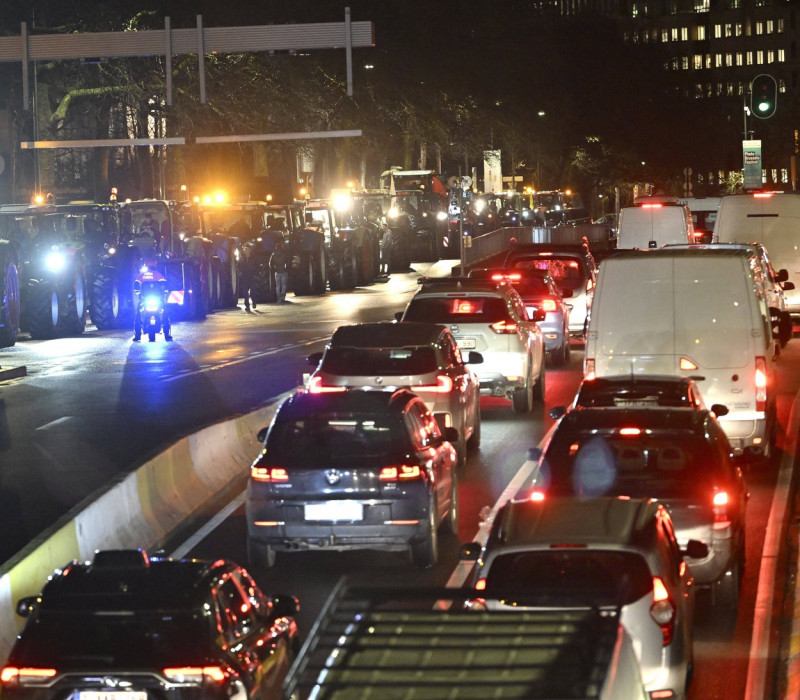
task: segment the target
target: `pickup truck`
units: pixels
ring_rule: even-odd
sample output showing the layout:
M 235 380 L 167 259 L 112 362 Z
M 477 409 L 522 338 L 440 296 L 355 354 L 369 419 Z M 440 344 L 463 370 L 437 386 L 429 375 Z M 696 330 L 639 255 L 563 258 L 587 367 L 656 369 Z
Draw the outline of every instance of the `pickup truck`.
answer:
M 283 697 L 304 700 L 361 700 L 374 697 L 383 700 L 437 700 L 447 698 L 572 698 L 610 700 L 615 697 L 636 700 L 646 698 L 631 641 L 621 624 L 618 612 L 583 607 L 540 610 L 488 610 L 484 600 L 475 600 L 475 591 L 460 589 L 381 589 L 349 588 L 342 580 L 329 598 L 286 679 Z

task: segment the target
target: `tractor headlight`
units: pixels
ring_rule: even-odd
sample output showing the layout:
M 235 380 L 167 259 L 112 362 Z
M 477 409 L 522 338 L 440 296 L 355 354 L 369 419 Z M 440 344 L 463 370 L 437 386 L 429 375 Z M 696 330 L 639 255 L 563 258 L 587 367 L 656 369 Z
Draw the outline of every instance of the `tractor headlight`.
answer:
M 441 211 L 437 213 L 436 218 L 441 221 L 445 220 L 449 217 L 448 216 L 447 212 Z
M 59 251 L 55 250 L 50 252 L 46 255 L 44 263 L 47 270 L 54 273 L 59 272 L 64 269 L 66 262 L 64 254 Z

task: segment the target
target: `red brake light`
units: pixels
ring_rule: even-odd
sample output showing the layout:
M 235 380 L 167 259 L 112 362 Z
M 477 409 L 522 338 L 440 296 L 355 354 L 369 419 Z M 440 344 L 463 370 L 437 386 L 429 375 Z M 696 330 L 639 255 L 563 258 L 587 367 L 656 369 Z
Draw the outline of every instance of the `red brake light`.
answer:
M 692 361 L 688 358 L 684 357 L 680 357 L 679 366 L 680 370 L 685 371 L 690 371 L 697 370 L 698 368 L 697 364 Z
M 596 378 L 595 360 L 592 358 L 587 358 L 585 361 L 585 374 L 584 378 L 587 380 L 591 380 Z
M 675 609 L 665 585 L 660 577 L 653 577 L 653 602 L 650 612 L 653 619 L 659 626 L 662 631 L 662 645 L 666 646 L 670 644 L 672 640 L 674 632 L 674 619 Z
M 486 589 L 486 584 L 487 586 L 486 579 L 484 578 L 479 578 L 476 582 L 474 588 L 478 591 L 482 591 Z
M 765 411 L 767 398 L 767 369 L 766 358 L 758 355 L 755 359 L 755 376 L 756 398 L 756 411 Z
M 53 668 L 16 667 L 10 666 L 5 666 L 0 673 L 0 684 L 7 685 L 14 683 L 22 685 L 33 684 L 56 676 L 57 670 Z
M 641 208 L 650 209 L 662 208 L 663 204 L 655 204 L 649 203 L 651 204 L 643 204 Z
M 772 197 L 772 193 L 754 193 L 754 198 L 768 198 Z
M 251 469 L 251 478 L 256 481 L 267 482 L 289 482 L 289 476 L 287 470 L 281 467 L 275 467 L 253 466 Z
M 492 331 L 498 334 L 512 334 L 516 333 L 518 327 L 515 322 L 511 321 L 500 320 L 490 325 Z
M 379 473 L 379 481 L 394 481 L 418 479 L 422 477 L 422 469 L 417 465 L 401 465 L 399 466 L 391 466 L 383 467 Z
M 535 502 L 541 502 L 545 500 L 545 495 L 543 491 L 535 490 L 530 493 L 529 500 Z
M 712 508 L 714 519 L 714 528 L 719 529 L 723 529 L 730 526 L 730 517 L 728 513 L 728 507 L 730 503 L 729 494 L 725 491 L 715 491 L 712 498 Z
M 346 387 L 342 386 L 327 386 L 322 384 L 322 377 L 317 375 L 318 376 L 312 376 L 307 387 L 308 392 L 313 394 L 322 393 L 327 393 L 342 392 L 346 391 Z
M 633 427 L 629 427 L 625 428 L 621 428 L 618 433 L 622 436 L 637 436 L 641 434 L 641 429 Z
M 453 379 L 447 375 L 437 375 L 437 384 L 423 385 L 413 387 L 414 391 L 420 392 L 449 393 L 453 391 L 454 383 Z
M 165 677 L 174 682 L 185 683 L 194 683 L 198 684 L 204 682 L 222 683 L 226 679 L 226 674 L 223 668 L 216 666 L 193 667 L 187 666 L 183 667 L 164 668 L 163 673 Z

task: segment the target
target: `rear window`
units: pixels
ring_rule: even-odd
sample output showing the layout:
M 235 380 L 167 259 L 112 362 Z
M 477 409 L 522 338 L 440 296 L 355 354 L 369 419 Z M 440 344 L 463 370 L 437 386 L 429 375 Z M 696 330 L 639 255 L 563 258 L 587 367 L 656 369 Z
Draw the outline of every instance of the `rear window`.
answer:
M 584 282 L 584 276 L 579 261 L 571 257 L 548 256 L 542 258 L 518 260 L 514 264 L 514 268 L 525 269 L 538 269 L 548 271 L 555 281 L 560 287 L 573 290 L 582 286 Z
M 652 578 L 647 564 L 641 555 L 634 552 L 610 551 L 570 547 L 502 554 L 492 560 L 487 578 L 487 593 L 507 595 L 505 601 L 529 606 L 574 604 L 597 605 L 625 605 L 640 599 L 652 590 Z
M 600 387 L 587 383 L 580 389 L 576 399 L 576 405 L 587 407 L 677 407 L 694 408 L 696 404 L 688 395 L 685 389 L 681 392 L 681 387 L 659 386 L 645 386 L 623 387 L 616 385 L 609 385 Z
M 696 435 L 671 433 L 659 435 L 641 433 L 637 436 L 596 435 L 594 431 L 577 435 L 565 430 L 568 434 L 556 435 L 548 447 L 536 482 L 553 495 L 608 496 L 624 495 L 641 498 L 696 498 L 712 492 L 714 486 L 723 484 L 732 478 L 730 463 L 726 460 L 704 439 Z
M 280 419 L 271 427 L 266 446 L 266 454 L 269 461 L 288 461 L 297 466 L 311 466 L 325 463 L 333 455 L 340 458 L 384 455 L 407 448 L 407 435 L 402 417 L 396 414 L 319 414 L 300 418 Z
M 403 321 L 417 321 L 441 323 L 492 323 L 509 318 L 509 312 L 502 297 L 492 296 L 474 296 L 454 297 L 418 297 L 412 299 L 403 317 Z
M 357 375 L 412 375 L 429 373 L 437 371 L 437 359 L 435 349 L 430 347 L 386 348 L 329 347 L 322 360 L 322 370 L 331 374 L 348 376 Z

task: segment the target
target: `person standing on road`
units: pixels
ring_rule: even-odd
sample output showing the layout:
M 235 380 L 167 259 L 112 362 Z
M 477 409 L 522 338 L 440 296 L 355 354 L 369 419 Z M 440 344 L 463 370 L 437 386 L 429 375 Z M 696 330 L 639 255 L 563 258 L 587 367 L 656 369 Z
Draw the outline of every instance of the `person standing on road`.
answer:
M 252 242 L 245 245 L 243 249 L 243 254 L 240 265 L 242 292 L 246 312 L 250 312 L 251 296 L 251 289 L 253 274 L 253 251 Z M 257 308 L 254 299 L 251 306 L 254 310 Z
M 275 287 L 277 303 L 285 303 L 288 284 L 288 257 L 283 239 L 276 240 L 276 246 L 269 260 L 269 266 L 275 278 Z

